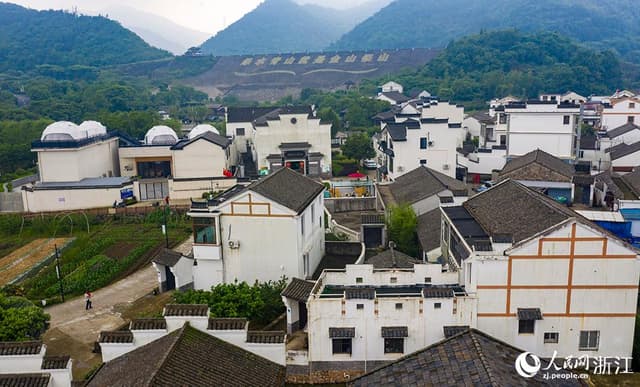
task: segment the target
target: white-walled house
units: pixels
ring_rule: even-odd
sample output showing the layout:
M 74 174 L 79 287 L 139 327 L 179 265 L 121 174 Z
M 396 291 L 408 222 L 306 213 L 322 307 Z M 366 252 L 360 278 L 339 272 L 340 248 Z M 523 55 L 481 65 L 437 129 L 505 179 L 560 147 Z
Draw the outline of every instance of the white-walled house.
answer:
M 361 265 L 347 265 L 345 270 L 324 271 L 307 300 L 308 316 L 308 356 L 310 369 L 355 370 L 372 369 L 441 340 L 458 330 L 463 330 L 476 325 L 476 299 L 465 292 L 458 284 L 458 275 L 454 272 L 444 272 L 440 264 L 415 264 L 412 269 L 374 269 L 374 265 L 365 264 Z
M 396 115 L 395 122 L 386 123 L 382 130 L 378 144 L 383 154 L 383 166 L 388 176 L 394 179 L 420 166 L 425 166 L 452 177 L 456 177 L 457 155 L 457 148 L 461 146 L 466 136 L 466 132 L 462 125 L 464 117 L 464 110 L 462 106 L 443 101 L 432 100 L 421 107 L 420 118 L 409 118 Z
M 94 121 L 86 121 L 79 125 L 69 122 L 62 121 L 53 123 L 45 128 L 39 140 L 32 143 L 32 151 L 37 153 L 40 180 L 31 185 L 24 186 L 22 192 L 22 202 L 25 212 L 62 211 L 111 206 L 113 202 L 121 200 L 121 190 L 133 190 L 133 183 L 130 178 L 120 176 L 118 156 L 119 136 L 113 132 L 108 132 L 102 124 Z
M 278 280 L 283 276 L 290 278 L 310 278 L 324 254 L 324 212 L 323 185 L 288 168 L 283 168 L 246 187 L 236 186 L 208 202 L 193 202 L 189 215 L 193 220 L 194 228 L 193 265 L 193 281 L 195 289 L 208 289 L 215 284 L 243 281 L 248 282 Z
M 640 98 L 637 96 L 622 96 L 619 98 L 612 97 L 609 103 L 605 103 L 601 113 L 601 125 L 603 130 L 608 130 L 620 127 L 628 123 L 635 124 L 640 124 Z
M 47 350 L 46 345 L 39 341 L 25 341 L 23 342 L 0 342 L 0 385 L 7 386 L 36 386 L 59 387 L 70 387 L 72 380 L 72 361 L 69 356 L 50 356 L 46 354 Z
M 279 108 L 227 108 L 227 133 L 233 137 L 233 147 L 238 156 L 238 166 L 244 174 L 259 173 L 263 174 L 275 171 L 285 166 L 297 170 L 306 175 L 315 176 L 331 176 L 331 124 L 322 122 L 315 114 L 313 107 L 309 106 L 288 106 Z
M 525 102 L 514 102 L 504 106 L 507 117 L 507 158 L 521 156 L 535 149 L 540 149 L 562 159 L 576 159 L 579 146 L 579 139 L 580 135 L 579 124 L 580 105 L 541 101 L 529 101 Z
M 385 83 L 379 87 L 380 92 L 385 93 L 390 92 L 394 92 L 403 93 L 404 89 L 402 85 L 398 83 L 393 81 L 390 81 Z
M 556 350 L 559 357 L 587 355 L 591 356 L 631 356 L 635 321 L 639 273 L 638 253 L 635 249 L 574 212 L 547 197 L 512 180 L 507 180 L 470 199 L 461 206 L 442 208 L 442 251 L 451 266 L 459 270 L 460 281 L 467 293 L 477 297 L 477 328 L 510 344 L 544 357 L 551 357 Z
M 122 143 L 119 152 L 120 172 L 123 177 L 137 177 L 135 195 L 140 200 L 162 200 L 168 196 L 174 199 L 187 199 L 201 196 L 204 192 L 224 190 L 234 185 L 237 181 L 224 173 L 231 168 L 231 140 L 219 134 L 214 127 L 207 125 L 198 125 L 186 138 L 180 139 L 171 128 L 164 126 L 153 127 L 147 132 L 143 143 Z

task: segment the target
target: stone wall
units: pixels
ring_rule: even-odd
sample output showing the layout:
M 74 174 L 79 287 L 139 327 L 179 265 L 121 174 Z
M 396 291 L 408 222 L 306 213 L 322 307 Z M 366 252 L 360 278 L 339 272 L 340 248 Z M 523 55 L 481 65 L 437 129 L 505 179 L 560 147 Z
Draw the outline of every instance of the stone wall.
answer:
M 325 207 L 332 213 L 336 213 L 358 211 L 371 211 L 376 210 L 376 197 L 352 198 L 328 198 L 324 200 Z

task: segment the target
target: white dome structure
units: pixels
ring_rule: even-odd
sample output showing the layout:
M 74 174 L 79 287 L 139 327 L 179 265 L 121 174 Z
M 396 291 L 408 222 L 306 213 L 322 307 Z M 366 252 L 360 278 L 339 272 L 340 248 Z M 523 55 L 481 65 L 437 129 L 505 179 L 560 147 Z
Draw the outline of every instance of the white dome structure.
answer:
M 145 145 L 172 145 L 178 142 L 178 137 L 173 129 L 167 126 L 161 125 L 152 127 L 146 134 L 145 137 Z
M 41 136 L 41 141 L 75 141 L 88 138 L 88 131 L 71 122 L 65 121 L 59 121 L 54 123 L 53 123 L 46 127 Z
M 214 127 L 211 125 L 205 124 L 201 124 L 196 126 L 189 132 L 188 139 L 192 139 L 198 136 L 207 132 L 211 132 L 219 135 L 220 134 L 218 130 Z
M 84 121 L 78 126 L 82 129 L 87 131 L 88 138 L 89 137 L 94 137 L 103 135 L 107 133 L 107 129 L 104 125 L 99 122 L 95 121 Z

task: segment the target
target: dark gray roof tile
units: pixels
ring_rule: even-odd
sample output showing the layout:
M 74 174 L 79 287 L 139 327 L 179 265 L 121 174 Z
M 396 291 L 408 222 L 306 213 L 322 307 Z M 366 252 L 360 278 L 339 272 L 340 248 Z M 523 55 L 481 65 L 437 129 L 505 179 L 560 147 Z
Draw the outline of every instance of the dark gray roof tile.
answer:
M 166 320 L 163 318 L 147 318 L 145 319 L 135 319 L 131 321 L 129 330 L 166 330 L 167 328 Z
M 40 353 L 42 348 L 42 341 L 24 341 L 22 342 L 0 342 L 0 356 L 28 355 L 34 355 Z
M 468 196 L 468 186 L 463 182 L 426 167 L 421 166 L 399 177 L 392 183 L 388 187 L 396 203 L 407 203 L 412 204 L 446 190 L 450 190 L 457 196 Z
M 247 325 L 247 320 L 244 318 L 209 318 L 207 330 L 244 330 Z
M 286 333 L 282 331 L 249 331 L 247 334 L 247 342 L 250 343 L 273 344 L 280 344 L 285 342 Z
M 611 139 L 613 139 L 629 132 L 640 129 L 640 127 L 632 123 L 627 122 L 623 125 L 613 129 L 607 131 L 607 137 Z
M 126 343 L 133 343 L 134 338 L 132 332 L 128 331 L 104 331 L 100 333 L 98 342 L 103 343 L 117 343 L 121 344 Z
M 329 337 L 332 338 L 351 338 L 355 337 L 355 327 L 330 327 L 329 330 Z
M 461 326 L 443 326 L 443 329 L 445 338 L 449 338 L 456 335 L 466 331 L 470 328 L 468 325 L 463 325 Z
M 417 217 L 417 226 L 416 231 L 420 245 L 423 251 L 428 252 L 437 248 L 440 247 L 441 229 L 441 212 L 439 208 L 428 212 Z
M 164 309 L 164 316 L 201 316 L 199 317 L 208 316 L 209 311 L 208 305 L 204 304 L 167 304 Z
M 288 168 L 282 168 L 275 172 L 250 185 L 248 189 L 266 197 L 294 211 L 298 214 L 305 210 L 310 203 L 325 190 L 325 186 L 303 175 Z
M 518 320 L 542 320 L 543 318 L 540 308 L 518 308 L 517 312 Z
M 376 269 L 393 268 L 413 268 L 414 264 L 422 263 L 421 261 L 405 254 L 397 250 L 386 250 L 378 254 L 369 258 L 364 262 L 367 264 L 372 264 Z
M 38 374 L 0 374 L 0 386 L 5 387 L 48 387 L 50 382 L 51 376 L 47 373 L 42 373 Z
M 171 267 L 175 266 L 176 263 L 182 258 L 182 254 L 177 252 L 170 249 L 165 248 L 161 250 L 153 257 L 152 262 L 166 266 Z
M 576 171 L 573 166 L 552 155 L 538 149 L 508 161 L 500 173 L 501 179 L 510 178 L 518 180 L 551 181 L 563 181 L 570 182 Z M 541 166 L 543 168 L 535 168 L 533 165 Z
M 67 356 L 45 356 L 42 361 L 41 369 L 66 369 L 70 359 L 70 356 L 66 355 Z
M 291 282 L 287 286 L 282 292 L 281 295 L 288 298 L 298 301 L 306 302 L 316 282 L 308 281 L 296 278 L 292 278 Z
M 408 327 L 406 326 L 394 326 L 390 327 L 381 327 L 381 336 L 384 338 L 404 338 L 408 337 Z

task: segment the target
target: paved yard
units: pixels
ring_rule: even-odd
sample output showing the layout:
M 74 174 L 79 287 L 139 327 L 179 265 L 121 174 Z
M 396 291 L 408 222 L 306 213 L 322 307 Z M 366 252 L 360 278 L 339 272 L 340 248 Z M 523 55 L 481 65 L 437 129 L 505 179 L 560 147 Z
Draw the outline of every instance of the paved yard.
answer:
M 121 316 L 124 311 L 131 313 L 130 309 L 134 302 L 152 292 L 158 286 L 157 273 L 151 264 L 123 279 L 107 287 L 98 290 L 93 293 L 93 309 L 86 311 L 84 297 L 78 297 L 63 303 L 46 308 L 45 311 L 51 315 L 50 328 L 44 335 L 44 340 L 50 354 L 70 354 L 74 361 L 74 379 L 81 379 L 93 368 L 100 364 L 100 356 L 92 352 L 94 343 L 97 339 L 100 331 L 117 329 L 128 322 Z M 190 239 L 175 249 L 186 254 L 190 249 L 192 243 Z

